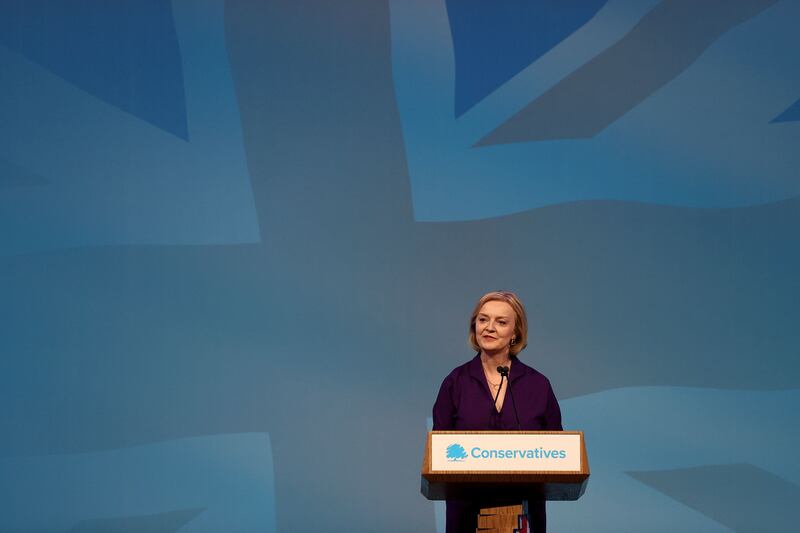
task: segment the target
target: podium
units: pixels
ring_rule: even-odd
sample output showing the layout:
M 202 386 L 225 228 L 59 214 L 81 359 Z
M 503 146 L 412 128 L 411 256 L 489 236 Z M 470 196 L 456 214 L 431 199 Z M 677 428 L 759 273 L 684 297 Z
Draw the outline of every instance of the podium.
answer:
M 482 510 L 478 519 L 495 523 L 509 513 L 523 515 L 528 501 L 575 501 L 584 494 L 590 473 L 583 433 L 579 431 L 434 431 L 428 433 L 421 471 L 421 492 L 429 500 L 457 500 L 521 502 L 521 505 Z M 504 529 L 491 528 L 486 531 L 503 531 Z M 508 531 L 522 531 L 522 528 L 512 528 Z

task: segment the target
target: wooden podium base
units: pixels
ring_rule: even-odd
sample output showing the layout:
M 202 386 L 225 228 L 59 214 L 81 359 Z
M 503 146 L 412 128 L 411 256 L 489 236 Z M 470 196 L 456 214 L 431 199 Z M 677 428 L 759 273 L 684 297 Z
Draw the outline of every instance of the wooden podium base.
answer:
M 478 527 L 476 532 L 485 533 L 529 533 L 529 528 L 526 502 L 522 502 L 524 504 L 500 507 L 482 508 L 478 516 Z

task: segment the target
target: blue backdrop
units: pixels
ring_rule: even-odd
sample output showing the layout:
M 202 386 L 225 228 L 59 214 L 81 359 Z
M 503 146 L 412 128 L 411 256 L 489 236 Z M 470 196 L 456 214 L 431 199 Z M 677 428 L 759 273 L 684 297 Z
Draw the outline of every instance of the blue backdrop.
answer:
M 795 0 L 351 0 L 331 1 L 179 0 L 1 0 L 0 5 L 0 445 L 0 532 L 224 532 L 326 530 L 443 531 L 442 508 L 419 495 L 419 468 L 430 409 L 442 377 L 472 355 L 466 341 L 468 316 L 478 295 L 497 288 L 516 290 L 528 307 L 532 342 L 520 357 L 549 376 L 561 403 L 565 428 L 585 430 L 592 470 L 588 491 L 579 502 L 549 504 L 552 531 L 790 531 L 800 493 L 800 464 L 794 447 L 800 435 L 800 71 L 797 67 L 799 2 Z

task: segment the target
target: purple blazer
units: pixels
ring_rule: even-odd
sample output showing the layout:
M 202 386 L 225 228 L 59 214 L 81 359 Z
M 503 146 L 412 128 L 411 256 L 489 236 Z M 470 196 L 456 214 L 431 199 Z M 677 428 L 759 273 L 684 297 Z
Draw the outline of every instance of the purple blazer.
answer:
M 444 380 L 433 408 L 433 430 L 514 430 L 518 428 L 513 406 L 515 402 L 519 420 L 519 427 L 523 430 L 562 430 L 560 408 L 549 381 L 545 376 L 514 357 L 511 364 L 509 379 L 511 391 L 507 392 L 500 414 L 494 407 L 494 398 L 487 383 L 479 354 L 473 359 L 453 370 Z M 477 526 L 477 513 L 481 507 L 518 503 L 489 501 L 483 502 L 457 501 L 448 500 L 446 533 L 474 532 Z M 529 502 L 531 530 L 537 533 L 546 532 L 545 502 Z M 513 391 L 514 403 L 510 400 Z
M 514 357 L 510 366 L 509 379 L 511 391 L 507 392 L 500 414 L 496 410 L 493 403 L 494 398 L 487 383 L 479 355 L 453 370 L 444 380 L 433 408 L 433 430 L 517 430 L 517 425 L 511 396 L 512 392 L 519 418 L 520 430 L 562 430 L 560 408 L 549 381 L 545 376 Z

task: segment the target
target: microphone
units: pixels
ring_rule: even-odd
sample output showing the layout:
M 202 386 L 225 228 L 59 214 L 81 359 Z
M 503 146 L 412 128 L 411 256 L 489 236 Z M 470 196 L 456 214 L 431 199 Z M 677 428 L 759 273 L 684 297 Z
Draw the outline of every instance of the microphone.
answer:
M 510 380 L 509 378 L 507 387 L 509 392 L 511 396 L 512 404 L 514 411 L 515 417 L 517 424 L 517 429 L 521 431 L 521 425 L 519 419 L 512 388 Z M 509 372 L 509 368 L 506 366 L 498 366 L 497 369 L 501 376 L 501 388 L 502 386 L 502 381 L 503 377 L 508 377 Z M 499 389 L 498 391 L 498 397 L 499 395 Z
M 497 369 L 498 372 L 501 376 L 501 381 L 494 399 L 495 412 L 497 409 L 497 400 L 502 389 L 503 380 L 507 378 L 508 374 L 508 367 L 502 366 L 498 366 Z

